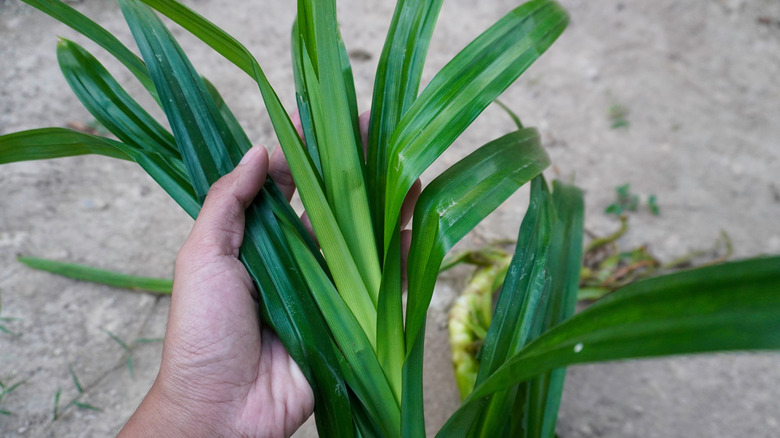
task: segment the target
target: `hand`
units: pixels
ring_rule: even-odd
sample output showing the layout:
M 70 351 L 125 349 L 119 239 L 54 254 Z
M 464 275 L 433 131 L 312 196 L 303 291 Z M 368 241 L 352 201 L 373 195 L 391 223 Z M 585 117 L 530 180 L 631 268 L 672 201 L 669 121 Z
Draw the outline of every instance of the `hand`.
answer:
M 313 412 L 313 393 L 306 379 L 274 333 L 261 325 L 253 297 L 257 292 L 238 255 L 244 232 L 245 210 L 262 187 L 267 175 L 272 177 L 280 190 L 289 200 L 296 188 L 280 147 L 276 149 L 270 160 L 264 148 L 256 146 L 249 151 L 235 170 L 213 184 L 190 234 L 177 257 L 171 306 L 160 371 L 149 393 L 121 432 L 119 436 L 261 436 L 265 437 L 290 436 Z M 402 227 L 409 222 L 421 185 L 417 180 L 404 203 L 401 216 Z M 364 146 L 368 125 L 368 113 L 359 117 Z M 403 253 L 407 254 L 412 233 L 406 229 L 402 234 Z M 304 213 L 304 225 L 310 226 Z M 299 126 L 299 118 L 292 119 Z
M 313 394 L 308 382 L 274 333 L 261 326 L 253 296 L 255 289 L 249 275 L 237 257 L 244 230 L 244 210 L 263 186 L 269 166 L 269 158 L 264 148 L 256 146 L 250 150 L 234 171 L 217 181 L 211 188 L 191 233 L 177 257 L 172 298 L 160 372 L 151 390 L 119 436 L 163 436 L 167 437 L 228 436 L 289 436 L 312 414 Z

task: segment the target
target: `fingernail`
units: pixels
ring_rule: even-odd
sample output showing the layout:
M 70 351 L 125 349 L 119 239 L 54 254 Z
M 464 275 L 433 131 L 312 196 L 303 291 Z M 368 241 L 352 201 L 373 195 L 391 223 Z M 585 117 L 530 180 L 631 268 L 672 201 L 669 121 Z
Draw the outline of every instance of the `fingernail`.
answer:
M 257 146 L 253 146 L 242 158 L 238 165 L 242 165 L 248 162 L 257 154 L 259 147 Z

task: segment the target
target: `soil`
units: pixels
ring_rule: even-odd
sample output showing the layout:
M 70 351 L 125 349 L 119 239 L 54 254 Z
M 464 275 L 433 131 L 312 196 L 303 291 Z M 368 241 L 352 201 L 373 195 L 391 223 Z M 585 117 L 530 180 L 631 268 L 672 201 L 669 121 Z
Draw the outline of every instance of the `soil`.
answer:
M 561 0 L 571 15 L 571 25 L 558 42 L 501 97 L 530 126 L 539 127 L 554 164 L 548 176 L 573 180 L 586 190 L 586 228 L 602 236 L 618 227 L 617 219 L 604 214 L 617 186 L 626 183 L 644 199 L 655 193 L 662 214 L 653 216 L 645 206 L 630 216 L 631 229 L 622 241 L 627 247 L 646 243 L 664 261 L 695 249 L 708 248 L 724 229 L 732 238 L 736 258 L 780 252 L 780 143 L 780 55 L 780 2 L 769 0 L 661 0 L 648 2 Z M 68 280 L 25 268 L 15 261 L 19 254 L 62 259 L 141 275 L 170 277 L 176 253 L 193 223 L 136 165 L 102 157 L 86 156 L 1 166 L 0 173 L 0 292 L 3 304 L 0 324 L 18 335 L 0 334 L 0 381 L 6 385 L 25 382 L 0 402 L 0 436 L 86 437 L 115 435 L 149 389 L 159 366 L 161 343 L 135 340 L 163 337 L 169 299 Z M 780 355 L 739 353 L 571 367 L 557 428 L 560 437 L 780 437 Z M 95 46 L 43 14 L 15 0 L 0 1 L 0 135 L 31 128 L 91 122 L 57 69 L 55 50 L 57 36 L 74 39 L 92 50 Z M 295 2 L 273 0 L 254 2 L 195 0 L 186 2 L 241 40 L 257 57 L 287 108 L 295 108 L 289 49 L 289 34 Z M 426 421 L 433 434 L 458 404 L 446 339 L 446 312 L 469 272 L 464 267 L 443 275 L 430 311 L 426 360 Z M 392 11 L 392 2 L 344 0 L 339 5 L 343 36 L 352 57 L 360 109 L 369 109 L 373 75 Z M 198 69 L 221 90 L 255 142 L 272 145 L 275 140 L 257 89 L 247 77 L 178 28 L 174 30 Z M 423 79 L 427 81 L 463 46 L 514 6 L 516 1 L 449 0 L 444 4 Z M 426 175 L 426 179 L 481 144 L 511 130 L 513 122 L 498 109 L 490 107 Z M 513 238 L 525 209 L 528 194 L 521 190 L 469 236 L 461 246 L 474 247 L 499 238 Z M 115 4 L 86 0 L 71 3 L 127 42 L 132 41 Z M 137 96 L 144 94 L 128 73 L 97 50 L 109 69 Z M 129 356 L 109 333 L 134 346 Z M 68 404 L 74 399 L 101 409 L 97 412 Z M 296 436 L 315 436 L 311 421 Z M 77 375 L 85 393 L 79 394 L 68 367 Z M 56 393 L 61 393 L 57 418 L 53 419 Z

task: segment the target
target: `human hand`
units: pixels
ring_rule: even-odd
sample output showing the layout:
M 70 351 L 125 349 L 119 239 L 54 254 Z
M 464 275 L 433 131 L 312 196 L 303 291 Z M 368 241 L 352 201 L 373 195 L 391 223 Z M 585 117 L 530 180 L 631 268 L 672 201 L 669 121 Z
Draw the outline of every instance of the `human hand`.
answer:
M 234 171 L 217 181 L 211 188 L 191 233 L 177 257 L 171 306 L 160 371 L 149 393 L 120 434 L 124 436 L 290 436 L 311 414 L 313 407 L 313 393 L 303 374 L 272 331 L 261 325 L 255 301 L 255 288 L 238 255 L 244 232 L 245 210 L 262 187 L 267 175 L 272 177 L 283 194 L 289 199 L 296 189 L 286 161 L 278 146 L 270 160 L 264 148 L 256 146 L 250 150 Z M 420 191 L 419 180 L 405 202 L 401 218 L 403 227 L 407 224 Z M 364 144 L 368 126 L 368 113 L 361 115 L 360 123 Z M 408 252 L 410 234 L 408 230 L 402 233 L 403 254 Z M 310 227 L 304 214 L 304 224 Z
M 211 188 L 191 233 L 177 257 L 172 298 L 160 372 L 151 390 L 119 436 L 127 436 L 290 436 L 310 415 L 313 408 L 313 395 L 310 386 L 275 334 L 260 325 L 253 282 L 238 257 L 244 230 L 244 211 L 261 188 L 269 170 L 269 159 L 265 148 L 254 146 L 234 171 L 217 181 Z

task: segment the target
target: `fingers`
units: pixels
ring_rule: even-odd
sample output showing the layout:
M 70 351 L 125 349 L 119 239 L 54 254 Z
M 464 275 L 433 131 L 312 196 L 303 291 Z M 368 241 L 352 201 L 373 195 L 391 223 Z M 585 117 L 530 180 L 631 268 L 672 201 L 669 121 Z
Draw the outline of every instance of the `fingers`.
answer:
M 280 145 L 277 145 L 270 157 L 270 161 L 268 175 L 273 179 L 280 191 L 288 201 L 292 198 L 296 187 L 288 164 Z M 303 139 L 301 120 L 298 112 L 296 111 L 291 115 L 291 120 L 299 136 Z
M 277 146 L 275 150 L 271 154 L 268 174 L 273 180 L 280 191 L 288 201 L 292 198 L 296 188 L 290 169 L 281 147 Z
M 259 192 L 265 181 L 268 170 L 269 159 L 266 149 L 260 146 L 254 146 L 246 154 L 240 163 L 233 171 L 219 179 L 211 187 L 182 252 L 187 248 L 196 247 L 193 252 L 208 255 L 230 255 L 237 256 L 243 238 L 245 218 L 245 210 Z

